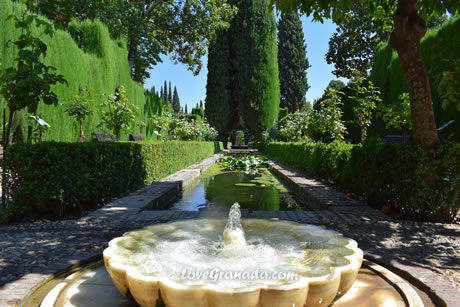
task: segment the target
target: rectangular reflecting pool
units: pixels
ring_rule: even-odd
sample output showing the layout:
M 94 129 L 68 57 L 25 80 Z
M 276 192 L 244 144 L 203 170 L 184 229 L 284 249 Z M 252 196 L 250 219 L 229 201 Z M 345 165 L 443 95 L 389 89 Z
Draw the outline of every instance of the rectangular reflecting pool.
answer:
M 233 203 L 238 202 L 242 209 L 275 211 L 282 210 L 312 210 L 297 194 L 292 191 L 285 185 L 269 170 L 265 168 L 248 171 L 235 170 L 231 171 L 224 170 L 216 163 L 211 168 L 204 172 L 196 182 L 192 184 L 176 197 L 170 204 L 169 210 L 192 211 L 197 211 L 208 208 L 228 210 Z

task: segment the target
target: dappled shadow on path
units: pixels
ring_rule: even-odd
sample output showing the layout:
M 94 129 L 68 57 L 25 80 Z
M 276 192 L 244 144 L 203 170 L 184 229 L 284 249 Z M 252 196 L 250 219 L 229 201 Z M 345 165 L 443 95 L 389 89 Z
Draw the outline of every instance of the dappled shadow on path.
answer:
M 368 220 L 353 225 L 341 224 L 329 225 L 328 227 L 338 231 L 358 242 L 359 247 L 363 249 L 370 257 L 382 263 L 392 265 L 399 264 L 399 267 L 410 266 L 412 272 L 420 273 L 418 277 L 422 276 L 425 269 L 439 274 L 454 287 L 460 285 L 460 225 L 432 223 L 423 223 L 408 221 L 386 220 Z

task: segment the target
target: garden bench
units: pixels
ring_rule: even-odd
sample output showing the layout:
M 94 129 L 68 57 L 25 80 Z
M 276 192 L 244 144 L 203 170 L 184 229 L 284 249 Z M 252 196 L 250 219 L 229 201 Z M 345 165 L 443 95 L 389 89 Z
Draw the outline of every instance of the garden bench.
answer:
M 383 143 L 386 144 L 403 143 L 403 135 L 385 135 L 382 140 Z M 412 140 L 412 136 L 410 135 L 406 135 L 406 143 L 410 142 Z
M 234 144 L 236 145 L 232 145 L 231 148 L 232 149 L 249 149 L 249 146 L 248 145 L 238 144 Z
M 129 134 L 129 141 L 144 141 L 144 137 L 142 136 L 137 135 Z
M 383 137 L 382 141 L 384 144 L 399 143 L 403 143 L 403 135 L 387 135 Z M 454 126 L 455 120 L 450 120 L 445 124 L 437 129 L 438 133 L 440 134 L 445 132 L 445 131 L 449 130 L 449 128 Z M 412 140 L 412 136 L 410 135 L 406 135 L 406 143 L 411 141 Z
M 117 137 L 116 136 L 112 134 L 100 133 L 92 133 L 92 135 L 96 141 L 100 142 L 107 141 L 118 141 Z

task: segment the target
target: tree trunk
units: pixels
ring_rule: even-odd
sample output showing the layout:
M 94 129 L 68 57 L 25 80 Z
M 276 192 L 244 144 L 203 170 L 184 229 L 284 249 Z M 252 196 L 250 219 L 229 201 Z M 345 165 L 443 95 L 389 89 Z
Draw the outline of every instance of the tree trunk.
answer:
M 4 143 L 4 152 L 5 152 L 7 147 L 9 143 L 9 138 L 11 129 L 15 111 L 10 109 L 9 112 L 9 116 L 7 129 L 5 138 Z
M 137 53 L 138 42 L 134 35 L 130 35 L 128 53 L 128 59 L 130 67 L 130 74 L 133 79 L 135 72 L 135 61 Z
M 390 44 L 397 52 L 399 56 L 401 65 L 408 85 L 411 106 L 412 132 L 414 142 L 425 149 L 437 148 L 439 144 L 439 140 L 432 105 L 431 91 L 428 76 L 423 61 L 421 50 L 420 40 L 425 34 L 427 29 L 425 21 L 417 15 L 417 0 L 398 0 L 398 4 L 396 12 L 394 16 L 394 28 L 390 38 Z
M 227 149 L 228 147 L 228 134 L 225 133 L 220 136 L 220 140 L 222 141 L 224 149 Z
M 405 132 L 407 132 L 406 127 L 406 125 L 402 125 L 403 137 L 403 142 L 405 145 L 406 141 L 406 137 L 407 133 Z
M 80 142 L 83 142 L 84 138 L 84 134 L 82 126 L 82 122 L 80 119 L 79 123 L 80 129 Z

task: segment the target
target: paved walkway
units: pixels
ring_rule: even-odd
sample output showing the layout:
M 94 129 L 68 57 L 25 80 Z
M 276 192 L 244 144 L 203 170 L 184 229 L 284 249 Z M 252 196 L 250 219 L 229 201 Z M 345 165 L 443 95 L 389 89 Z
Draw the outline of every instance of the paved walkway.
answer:
M 128 231 L 152 224 L 182 219 L 203 218 L 217 215 L 211 212 L 170 211 L 164 210 L 140 211 L 145 206 L 161 209 L 167 198 L 174 192 L 193 181 L 199 174 L 216 160 L 215 156 L 165 178 L 126 197 L 116 200 L 100 209 L 79 220 L 16 224 L 0 227 L 0 306 L 18 306 L 36 287 L 62 270 L 100 257 L 103 250 L 111 239 Z M 318 211 L 243 211 L 243 218 L 275 218 L 324 226 L 342 233 L 346 236 L 356 240 L 365 253 L 365 257 L 389 268 L 431 294 L 435 304 L 439 306 L 460 306 L 460 225 L 415 222 L 394 220 L 360 202 L 346 197 L 332 188 L 273 163 L 274 170 L 312 203 L 328 210 Z M 224 212 L 218 215 L 224 217 Z

